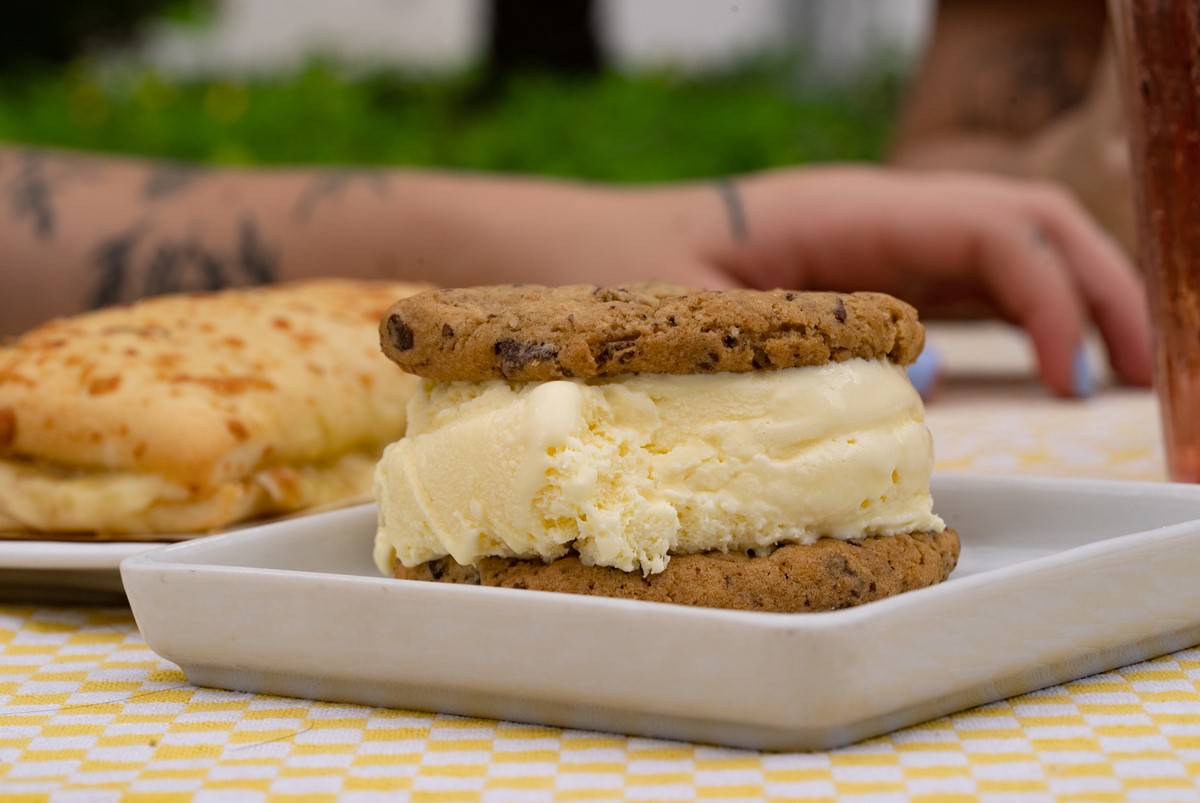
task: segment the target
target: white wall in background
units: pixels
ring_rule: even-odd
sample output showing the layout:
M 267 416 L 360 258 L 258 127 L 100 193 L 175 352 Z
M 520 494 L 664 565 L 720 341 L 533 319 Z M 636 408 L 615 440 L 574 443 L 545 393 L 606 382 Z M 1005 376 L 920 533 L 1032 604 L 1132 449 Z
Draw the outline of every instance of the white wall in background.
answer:
M 910 62 L 918 56 L 927 35 L 935 0 L 792 0 L 783 4 L 788 20 L 786 27 L 797 34 L 797 43 L 804 48 L 811 59 L 813 74 L 809 79 L 817 82 L 845 77 L 883 57 Z
M 202 31 L 167 27 L 154 35 L 143 50 L 150 62 L 176 72 L 240 72 L 281 69 L 301 63 L 312 53 L 328 53 L 354 61 L 378 62 L 434 70 L 460 69 L 477 60 L 485 33 L 486 0 L 222 0 L 216 22 Z M 599 31 L 608 53 L 621 70 L 668 64 L 685 69 L 718 65 L 759 49 L 803 48 L 815 57 L 818 71 L 835 76 L 855 69 L 882 47 L 905 53 L 918 49 L 930 0 L 599 0 Z
M 670 65 L 686 68 L 719 65 L 758 49 L 804 52 L 810 73 L 799 78 L 816 82 L 840 80 L 878 62 L 881 55 L 897 61 L 913 61 L 924 43 L 934 0 L 605 0 L 601 28 L 608 51 L 619 68 Z
M 598 23 L 606 51 L 620 69 L 633 69 L 646 66 L 705 67 L 728 62 L 745 54 L 766 48 L 778 49 L 787 47 L 791 36 L 785 24 L 788 0 L 604 0 Z
M 458 69 L 473 62 L 482 43 L 484 0 L 221 0 L 215 24 L 196 31 L 171 27 L 156 33 L 145 46 L 144 54 L 151 62 L 166 69 L 182 72 L 240 72 L 282 69 L 301 63 L 314 53 L 327 53 L 355 61 L 378 62 L 433 70 Z

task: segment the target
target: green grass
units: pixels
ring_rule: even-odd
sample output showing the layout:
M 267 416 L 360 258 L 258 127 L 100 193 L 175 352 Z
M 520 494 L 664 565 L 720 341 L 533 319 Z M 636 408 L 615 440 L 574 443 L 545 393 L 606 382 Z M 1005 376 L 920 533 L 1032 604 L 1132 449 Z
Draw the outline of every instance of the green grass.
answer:
M 316 60 L 304 69 L 290 74 L 246 80 L 176 80 L 146 69 L 92 70 L 79 66 L 65 72 L 17 80 L 0 78 L 0 141 L 145 155 L 220 164 L 355 164 L 423 166 L 521 172 L 620 182 L 674 180 L 733 173 L 813 161 L 880 159 L 884 150 L 896 101 L 896 83 L 885 74 L 840 92 L 800 93 L 788 89 L 786 64 L 750 64 L 721 75 L 688 78 L 667 73 L 632 76 L 609 74 L 586 82 L 534 75 L 515 81 L 501 100 L 483 100 L 472 75 L 424 78 L 383 71 L 353 74 Z

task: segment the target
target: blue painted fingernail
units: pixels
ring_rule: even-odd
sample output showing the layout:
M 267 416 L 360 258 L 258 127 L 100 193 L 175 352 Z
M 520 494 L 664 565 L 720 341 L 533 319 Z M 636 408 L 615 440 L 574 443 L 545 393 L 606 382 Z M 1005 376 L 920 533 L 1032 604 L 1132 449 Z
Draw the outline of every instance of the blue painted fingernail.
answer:
M 926 399 L 930 396 L 936 385 L 940 375 L 942 362 L 940 354 L 936 349 L 927 346 L 913 363 L 907 367 L 908 378 L 921 396 Z
M 1080 345 L 1075 354 L 1072 367 L 1072 390 L 1075 397 L 1080 398 L 1087 398 L 1093 395 L 1096 389 L 1094 377 L 1090 367 L 1087 353 L 1084 347 Z

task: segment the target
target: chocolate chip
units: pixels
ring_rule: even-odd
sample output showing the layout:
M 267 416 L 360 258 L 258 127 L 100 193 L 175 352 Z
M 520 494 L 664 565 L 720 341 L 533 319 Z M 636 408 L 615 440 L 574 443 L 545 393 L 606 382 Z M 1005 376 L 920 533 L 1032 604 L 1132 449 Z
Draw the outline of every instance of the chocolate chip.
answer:
M 623 288 L 615 287 L 595 287 L 592 292 L 593 297 L 599 302 L 604 303 L 629 302 L 632 298 L 632 294 Z
M 532 363 L 548 362 L 557 357 L 558 351 L 556 345 L 544 343 L 527 343 L 509 339 L 496 340 L 493 347 L 494 354 L 499 358 L 499 366 L 502 373 L 507 377 L 520 372 Z
M 637 340 L 633 338 L 622 338 L 601 343 L 598 351 L 595 356 L 596 365 L 604 366 L 615 358 L 618 363 L 625 364 L 635 356 Z
M 841 298 L 836 298 L 836 305 L 833 311 L 834 316 L 839 323 L 845 323 L 847 319 L 847 311 L 843 301 Z
M 449 323 L 444 323 L 441 330 L 441 334 L 443 338 L 453 338 L 455 334 L 453 327 Z
M 832 575 L 840 575 L 846 578 L 849 585 L 847 591 L 852 598 L 859 599 L 866 586 L 865 580 L 853 566 L 841 554 L 832 554 L 825 559 L 826 570 Z
M 719 356 L 716 352 L 710 351 L 706 353 L 705 358 L 695 363 L 696 369 L 702 372 L 715 372 L 719 363 Z
M 387 323 L 387 329 L 390 340 L 396 349 L 400 351 L 406 351 L 412 349 L 414 345 L 414 332 L 396 313 L 389 316 Z

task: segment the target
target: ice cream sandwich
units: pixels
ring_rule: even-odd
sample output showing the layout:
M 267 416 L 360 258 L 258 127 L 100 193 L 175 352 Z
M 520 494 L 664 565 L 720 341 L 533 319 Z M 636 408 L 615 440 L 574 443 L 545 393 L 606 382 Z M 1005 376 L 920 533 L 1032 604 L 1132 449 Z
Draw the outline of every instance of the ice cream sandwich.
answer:
M 324 280 L 211 293 L 164 296 L 49 322 L 0 348 L 0 537 L 163 538 L 186 537 L 254 519 L 369 498 L 373 469 L 384 446 L 404 434 L 406 400 L 417 382 L 378 352 L 377 322 L 390 303 L 425 287 L 395 283 Z
M 923 347 L 924 331 L 913 308 L 887 295 L 736 290 L 702 291 L 663 285 L 542 287 L 525 285 L 433 290 L 394 303 L 379 323 L 383 352 L 402 368 L 423 378 L 409 405 L 407 435 L 387 448 L 374 476 L 379 518 L 374 557 L 381 571 L 393 577 L 599 595 L 733 609 L 790 612 L 830 610 L 856 605 L 943 581 L 958 561 L 959 539 L 932 510 L 932 441 L 921 400 L 904 372 Z

